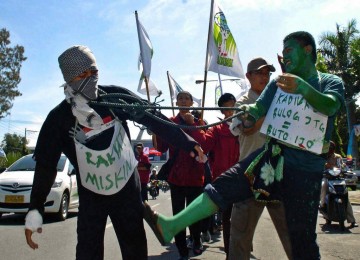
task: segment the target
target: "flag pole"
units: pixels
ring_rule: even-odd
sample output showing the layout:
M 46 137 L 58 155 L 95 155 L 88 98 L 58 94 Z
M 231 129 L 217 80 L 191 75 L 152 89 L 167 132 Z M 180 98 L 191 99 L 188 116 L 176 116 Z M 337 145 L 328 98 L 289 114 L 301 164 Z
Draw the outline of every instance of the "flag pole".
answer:
M 221 77 L 219 72 L 218 75 L 218 79 L 221 91 L 221 96 L 223 94 L 222 91 L 222 82 Z
M 140 52 L 141 60 L 144 61 L 143 55 L 144 51 L 143 53 L 143 47 L 141 43 L 140 36 L 140 28 L 138 18 L 138 14 L 136 9 L 135 13 L 136 23 L 138 35 L 139 44 L 140 48 Z M 148 80 L 148 79 L 145 75 L 144 77 L 145 83 L 147 95 L 148 100 L 150 103 L 150 97 L 148 83 L 149 85 Z
M 147 77 L 144 77 L 146 89 L 148 101 L 150 102 L 149 86 L 149 81 Z
M 218 78 L 219 86 L 218 86 L 220 91 L 220 95 L 219 98 L 223 95 L 222 82 L 220 73 L 218 73 Z M 217 106 L 218 99 L 217 98 L 217 88 L 215 88 L 215 106 Z
M 174 92 L 173 94 L 173 89 L 172 89 L 169 75 L 169 71 L 167 71 L 167 77 L 169 86 L 170 98 L 171 102 L 171 106 L 174 107 L 173 101 L 173 97 L 175 94 Z M 174 108 L 172 110 L 173 114 L 174 118 L 175 116 Z
M 213 10 L 214 0 L 211 0 L 211 4 L 209 20 L 208 36 L 207 41 L 206 56 L 205 61 L 204 80 L 203 90 L 202 101 L 202 106 L 204 109 L 205 104 L 205 100 L 206 86 L 207 79 L 208 61 L 208 56 L 210 40 L 212 28 L 212 16 Z M 201 119 L 203 119 L 204 110 L 201 110 L 200 120 Z

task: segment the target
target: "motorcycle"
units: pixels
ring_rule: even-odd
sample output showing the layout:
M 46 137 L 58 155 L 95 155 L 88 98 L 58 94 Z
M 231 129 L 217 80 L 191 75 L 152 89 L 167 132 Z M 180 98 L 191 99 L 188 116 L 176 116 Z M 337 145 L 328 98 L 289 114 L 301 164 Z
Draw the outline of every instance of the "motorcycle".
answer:
M 330 225 L 332 221 L 339 222 L 340 227 L 343 232 L 345 229 L 344 223 L 346 219 L 348 198 L 348 192 L 346 183 L 344 175 L 340 168 L 334 168 L 332 169 L 328 169 L 324 171 L 324 177 L 328 183 L 328 188 L 326 194 L 325 201 L 325 205 L 319 209 L 320 212 L 323 216 L 326 221 L 326 224 Z
M 159 186 L 161 190 L 165 193 L 170 189 L 169 184 L 165 181 L 160 181 Z
M 156 198 L 159 194 L 158 181 L 156 180 L 152 180 L 147 184 L 147 188 L 151 197 L 153 198 L 151 199 L 156 199 Z

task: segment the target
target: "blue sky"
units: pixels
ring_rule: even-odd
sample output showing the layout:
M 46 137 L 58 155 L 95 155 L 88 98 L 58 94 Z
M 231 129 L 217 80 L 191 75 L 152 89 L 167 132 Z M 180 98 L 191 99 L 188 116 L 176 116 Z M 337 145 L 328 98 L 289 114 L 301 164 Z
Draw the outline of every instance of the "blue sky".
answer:
M 12 45 L 18 44 L 24 46 L 27 59 L 23 64 L 19 89 L 23 95 L 15 99 L 10 116 L 0 120 L 0 140 L 6 132 L 24 135 L 26 128 L 28 139 L 34 139 L 32 131 L 39 131 L 48 112 L 64 98 L 63 89 L 58 87 L 64 83 L 57 61 L 58 56 L 70 46 L 80 44 L 89 46 L 95 54 L 99 68 L 99 85 L 111 84 L 124 86 L 135 92 L 139 81 L 139 73 L 137 67 L 139 48 L 134 11 L 138 11 L 139 18 L 146 30 L 153 44 L 154 52 L 152 63 L 151 78 L 163 92 L 164 104 L 169 106 L 170 102 L 166 71 L 168 71 L 183 88 L 190 91 L 197 98 L 202 98 L 202 85 L 195 84 L 195 80 L 203 79 L 210 7 L 210 0 L 105 0 L 101 1 L 89 0 L 58 1 L 54 0 L 41 1 L 31 0 L 2 0 L 0 4 L 0 28 L 5 28 L 10 31 Z M 280 71 L 275 55 L 282 51 L 282 39 L 289 33 L 300 30 L 308 31 L 318 40 L 321 34 L 328 31 L 335 32 L 336 23 L 345 26 L 351 18 L 356 18 L 360 29 L 360 1 L 346 0 L 303 0 L 219 0 L 238 48 L 240 58 L 245 71 L 247 63 L 254 57 L 263 56 Z M 207 83 L 206 106 L 214 106 L 214 91 L 215 83 Z M 225 86 L 225 91 L 237 95 L 240 90 L 236 85 Z M 221 113 L 205 113 L 204 118 L 211 122 Z M 217 79 L 217 74 L 209 71 L 207 79 Z

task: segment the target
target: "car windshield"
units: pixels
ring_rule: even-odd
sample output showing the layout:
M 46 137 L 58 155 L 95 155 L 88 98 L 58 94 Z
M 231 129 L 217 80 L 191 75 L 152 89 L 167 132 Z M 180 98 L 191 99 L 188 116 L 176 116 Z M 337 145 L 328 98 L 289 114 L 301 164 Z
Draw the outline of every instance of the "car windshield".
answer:
M 9 171 L 34 171 L 36 163 L 32 157 L 32 155 L 30 155 L 19 159 L 6 170 Z M 65 166 L 66 158 L 65 156 L 61 156 L 58 162 L 57 167 L 57 171 L 63 171 Z

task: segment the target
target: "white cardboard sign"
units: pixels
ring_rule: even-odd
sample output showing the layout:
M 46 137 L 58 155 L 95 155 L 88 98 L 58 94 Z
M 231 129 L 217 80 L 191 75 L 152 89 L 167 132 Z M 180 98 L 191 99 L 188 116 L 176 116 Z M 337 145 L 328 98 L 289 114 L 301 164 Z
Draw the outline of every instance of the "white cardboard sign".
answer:
M 321 113 L 315 111 L 307 102 L 301 94 L 291 94 L 283 92 L 280 88 L 278 88 L 261 128 L 260 132 L 279 140 L 305 150 L 318 154 L 322 153 L 323 144 L 327 123 L 328 117 Z

